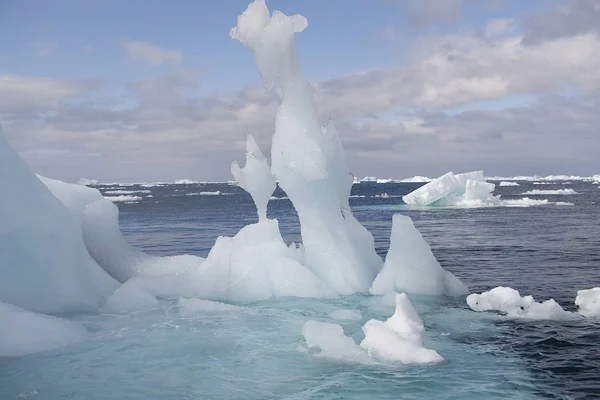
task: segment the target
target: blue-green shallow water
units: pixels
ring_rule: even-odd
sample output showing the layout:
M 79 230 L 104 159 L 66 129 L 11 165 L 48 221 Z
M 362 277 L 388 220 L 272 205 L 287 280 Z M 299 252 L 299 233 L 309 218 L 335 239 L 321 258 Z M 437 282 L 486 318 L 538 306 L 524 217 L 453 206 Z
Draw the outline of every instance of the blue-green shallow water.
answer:
M 593 320 L 563 322 L 515 321 L 493 314 L 471 312 L 462 299 L 411 297 L 427 327 L 426 346 L 435 349 L 448 361 L 442 365 L 406 366 L 387 364 L 368 366 L 326 360 L 300 351 L 304 343 L 300 330 L 307 319 L 335 322 L 326 314 L 335 309 L 359 309 L 363 315 L 363 321 L 340 322 L 346 333 L 359 342 L 362 338 L 361 326 L 370 318 L 386 319 L 394 310 L 381 304 L 380 297 L 356 295 L 334 300 L 297 299 L 289 298 L 244 305 L 243 310 L 181 317 L 175 299 L 161 299 L 159 309 L 116 314 L 68 316 L 84 324 L 91 334 L 87 340 L 61 350 L 15 358 L 0 358 L 0 398 L 68 399 L 391 399 L 600 398 L 600 324 Z M 572 201 L 576 206 L 545 206 L 521 208 L 451 209 L 422 210 L 406 208 L 398 196 L 412 191 L 419 184 L 362 184 L 353 186 L 353 195 L 367 196 L 351 199 L 355 214 L 374 234 L 378 251 L 383 256 L 388 248 L 392 213 L 401 212 L 411 216 L 444 267 L 455 273 L 476 292 L 500 285 L 511 286 L 542 301 L 552 296 L 564 307 L 572 310 L 576 290 L 600 285 L 600 191 L 597 185 L 582 183 L 570 185 L 533 185 L 525 183 L 519 187 L 502 187 L 497 191 L 507 198 L 521 198 L 525 190 L 572 188 L 581 194 L 570 196 L 537 196 L 555 201 Z M 120 204 L 122 229 L 131 242 L 149 252 L 161 255 L 191 253 L 205 256 L 218 235 L 233 235 L 244 225 L 255 221 L 255 214 L 248 196 L 235 186 L 210 184 L 151 187 L 153 198 L 146 198 L 136 204 Z M 273 200 L 269 207 L 270 216 L 278 218 L 286 241 L 299 240 L 297 219 L 289 200 Z M 232 195 L 208 196 L 185 196 L 185 192 L 218 191 Z M 388 198 L 373 197 L 387 192 Z

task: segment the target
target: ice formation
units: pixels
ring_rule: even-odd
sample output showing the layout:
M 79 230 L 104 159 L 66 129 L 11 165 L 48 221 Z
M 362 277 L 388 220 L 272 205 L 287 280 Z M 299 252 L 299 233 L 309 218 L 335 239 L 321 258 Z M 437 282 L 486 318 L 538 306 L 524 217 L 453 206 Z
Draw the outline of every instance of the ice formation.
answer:
M 131 281 L 128 281 L 122 285 L 108 298 L 104 309 L 105 311 L 116 312 L 139 309 L 157 308 L 158 304 L 158 299 Z
M 80 227 L 83 240 L 88 252 L 99 265 L 114 278 L 121 282 L 125 282 L 133 276 L 152 276 L 187 272 L 193 269 L 202 262 L 203 258 L 187 255 L 168 257 L 157 257 L 146 254 L 130 245 L 122 235 L 118 222 L 118 208 L 111 202 L 105 199 L 97 189 L 71 184 L 39 176 L 39 178 L 62 204 L 67 208 Z
M 251 134 L 247 135 L 246 146 L 247 150 L 246 157 L 246 163 L 244 168 L 240 168 L 237 161 L 232 162 L 231 172 L 241 188 L 250 193 L 257 209 L 259 221 L 264 221 L 267 217 L 267 205 L 272 194 L 276 187 L 276 181 L 270 170 L 267 160 L 262 153 Z
M 600 287 L 595 287 L 595 288 L 584 290 L 578 290 L 577 295 L 575 302 L 579 309 L 578 312 L 582 315 L 588 317 L 600 317 Z
M 82 326 L 70 321 L 29 311 L 13 305 L 0 302 L 0 357 L 20 356 L 33 353 L 50 350 L 74 343 L 84 338 L 87 332 Z
M 526 195 L 573 195 L 578 194 L 575 190 L 571 189 L 546 190 L 542 190 L 534 189 L 523 193 L 521 194 Z
M 472 294 L 467 297 L 467 303 L 472 310 L 477 311 L 498 311 L 506 315 L 511 318 L 518 318 L 538 320 L 562 320 L 575 318 L 577 315 L 564 310 L 553 298 L 540 303 L 535 301 L 532 296 L 521 296 L 519 292 L 513 288 L 500 286 L 479 294 Z
M 467 287 L 456 277 L 451 273 L 443 269 L 431 251 L 430 247 L 415 227 L 410 217 L 399 214 L 394 214 L 392 224 L 392 230 L 389 249 L 382 269 L 373 282 L 369 292 L 373 294 L 384 294 L 396 291 L 437 295 L 445 294 L 451 296 L 457 296 L 469 293 Z
M 468 206 L 491 205 L 500 204 L 500 197 L 491 195 L 496 185 L 486 182 L 483 171 L 468 172 L 470 173 L 456 174 L 450 172 L 424 185 L 407 195 L 403 196 L 403 200 L 406 204 L 420 206 L 440 205 L 447 206 Z
M 384 322 L 372 319 L 364 325 L 363 330 L 365 337 L 359 346 L 366 350 L 369 354 L 381 359 L 401 362 L 405 364 L 417 364 L 438 362 L 445 361 L 436 351 L 424 348 L 423 343 L 424 325 L 406 294 L 396 294 L 396 308 L 393 316 Z
M 230 35 L 241 42 L 253 53 L 262 79 L 266 87 L 271 88 L 277 80 L 280 87 L 281 103 L 276 116 L 276 125 L 272 143 L 272 171 L 292 202 L 299 216 L 304 247 L 304 264 L 339 294 L 349 294 L 359 291 L 366 292 L 372 280 L 381 267 L 382 261 L 375 251 L 373 236 L 354 218 L 348 203 L 353 177 L 349 171 L 338 133 L 332 123 L 323 126 L 319 123 L 311 85 L 303 77 L 296 58 L 294 33 L 303 31 L 307 25 L 306 19 L 301 15 L 287 16 L 276 10 L 271 16 L 264 0 L 255 0 L 238 19 L 236 27 L 232 28 Z
M 510 181 L 501 181 L 499 184 L 500 187 L 516 186 L 520 186 L 520 184 L 516 182 Z
M 84 243 L 80 224 L 36 176 L 8 144 L 0 129 L 0 183 L 3 188 L 11 188 L 2 192 L 0 205 L 0 300 L 28 310 L 51 313 L 77 311 L 90 311 L 98 309 L 104 299 L 116 289 L 117 283 L 97 265 L 88 252 Z M 86 190 L 86 186 L 76 186 Z
M 292 296 L 299 297 L 337 297 L 336 293 L 309 270 L 300 263 L 303 257 L 302 247 L 286 246 L 280 234 L 277 220 L 266 219 L 257 223 L 245 226 L 233 237 L 219 237 L 205 260 L 191 272 L 182 274 L 156 277 L 141 277 L 133 278 L 133 282 L 156 296 L 175 296 L 194 297 L 218 301 L 244 302 L 265 300 L 274 297 Z
M 445 360 L 435 351 L 423 347 L 424 325 L 410 301 L 407 294 L 396 294 L 395 301 L 396 308 L 393 316 L 385 321 L 371 319 L 363 327 L 364 338 L 358 346 L 352 338 L 344 335 L 343 329 L 340 325 L 309 320 L 303 325 L 302 332 L 308 348 L 317 348 L 321 351 L 315 355 L 340 361 L 370 364 L 379 361 L 387 361 L 400 362 L 404 364 L 422 364 L 440 362 Z

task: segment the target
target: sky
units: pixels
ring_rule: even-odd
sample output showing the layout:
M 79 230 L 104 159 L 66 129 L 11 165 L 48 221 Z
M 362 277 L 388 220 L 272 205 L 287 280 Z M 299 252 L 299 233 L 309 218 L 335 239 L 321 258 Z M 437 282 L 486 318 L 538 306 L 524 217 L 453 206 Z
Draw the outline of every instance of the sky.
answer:
M 271 9 L 307 17 L 308 28 L 295 36 L 301 69 L 313 85 L 321 121 L 334 120 L 348 155 L 351 171 L 359 177 L 404 178 L 416 175 L 439 176 L 449 171 L 460 172 L 483 169 L 487 175 L 534 175 L 561 174 L 592 175 L 600 170 L 600 0 L 266 0 Z M 231 180 L 230 167 L 232 160 L 243 161 L 245 137 L 250 132 L 268 156 L 278 101 L 277 94 L 263 87 L 251 53 L 227 34 L 249 0 L 206 1 L 118 0 L 2 0 L 0 4 L 0 118 L 7 140 L 38 174 L 71 182 L 83 177 L 108 182 L 151 182 L 184 179 L 220 181 Z

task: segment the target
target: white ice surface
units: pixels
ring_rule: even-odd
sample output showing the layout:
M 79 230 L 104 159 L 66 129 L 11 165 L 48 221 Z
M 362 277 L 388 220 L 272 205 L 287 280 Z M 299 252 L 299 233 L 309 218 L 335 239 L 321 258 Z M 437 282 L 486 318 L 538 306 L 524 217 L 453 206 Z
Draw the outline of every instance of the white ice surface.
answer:
M 181 274 L 195 269 L 204 259 L 189 255 L 166 257 L 157 257 L 146 254 L 130 245 L 125 239 L 120 231 L 118 219 L 119 209 L 111 202 L 106 200 L 97 189 L 67 183 L 39 176 L 39 178 L 71 213 L 81 227 L 84 242 L 89 253 L 103 269 L 120 282 L 124 282 L 135 276 L 152 276 L 170 274 Z
M 250 194 L 256 206 L 259 221 L 264 221 L 267 217 L 267 205 L 272 194 L 276 187 L 276 183 L 275 176 L 272 174 L 267 160 L 256 143 L 252 135 L 248 134 L 246 142 L 246 149 L 247 149 L 245 166 L 241 169 L 236 160 L 231 164 L 231 172 L 238 183 L 238 185 Z
M 424 185 L 403 197 L 403 201 L 408 205 L 423 206 L 435 205 L 442 206 L 475 207 L 494 205 L 500 205 L 500 197 L 492 195 L 495 185 L 486 181 L 482 171 L 470 172 L 456 175 L 450 172 Z
M 422 294 L 458 296 L 468 294 L 468 289 L 459 279 L 449 272 L 443 269 L 431 251 L 430 247 L 420 233 L 415 227 L 410 217 L 395 213 L 393 217 L 390 245 L 382 271 L 376 277 L 370 289 L 370 293 L 379 295 L 396 291 Z
M 593 287 L 595 288 L 584 290 L 578 290 L 577 295 L 575 302 L 579 309 L 578 312 L 582 315 L 588 317 L 600 317 L 600 287 Z
M 0 357 L 20 356 L 54 349 L 77 342 L 85 337 L 87 332 L 82 326 L 68 320 L 28 311 L 13 305 L 0 302 Z
M 567 189 L 549 190 L 541 190 L 535 189 L 524 192 L 522 195 L 574 195 L 578 194 L 575 190 L 568 188 Z
M 90 256 L 85 246 L 79 221 L 73 216 L 36 176 L 5 140 L 0 129 L 0 187 L 4 188 L 0 198 L 0 279 L 0 300 L 29 310 L 52 313 L 97 310 L 107 296 L 116 289 L 118 283 L 102 270 Z M 72 185 L 85 190 L 86 186 Z
M 424 328 L 423 323 L 411 303 L 407 295 L 403 293 L 395 295 L 395 313 L 385 322 L 373 319 L 369 320 L 363 327 L 364 338 L 358 346 L 352 338 L 345 335 L 340 325 L 310 320 L 306 322 L 302 328 L 302 333 L 309 349 L 318 349 L 321 351 L 313 355 L 338 361 L 351 363 L 370 364 L 378 362 L 399 362 L 405 364 L 425 364 L 445 361 L 436 351 L 423 347 L 423 340 Z
M 521 296 L 519 292 L 513 288 L 500 286 L 479 294 L 472 294 L 467 297 L 466 301 L 470 308 L 475 311 L 497 311 L 507 315 L 509 318 L 517 318 L 537 320 L 563 320 L 577 318 L 576 314 L 566 311 L 557 303 L 552 298 L 543 302 L 536 302 L 532 296 Z
M 510 181 L 501 181 L 499 184 L 500 187 L 516 186 L 520 186 L 520 184 L 516 182 Z
M 279 230 L 277 220 L 267 220 L 245 226 L 233 237 L 219 237 L 205 261 L 191 272 L 175 275 L 152 277 L 139 277 L 131 279 L 136 283 L 155 296 L 171 296 L 194 297 L 218 301 L 243 302 L 264 300 L 274 297 L 292 296 L 299 297 L 337 297 L 336 293 L 298 261 L 302 256 L 302 247 L 293 249 L 284 243 Z

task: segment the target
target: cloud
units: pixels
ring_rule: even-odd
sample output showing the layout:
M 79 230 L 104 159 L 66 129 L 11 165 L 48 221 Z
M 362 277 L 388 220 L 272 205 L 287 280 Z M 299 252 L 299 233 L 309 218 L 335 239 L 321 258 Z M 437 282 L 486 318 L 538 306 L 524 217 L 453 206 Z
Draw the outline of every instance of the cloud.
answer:
M 413 21 L 419 26 L 426 26 L 434 24 L 457 22 L 461 17 L 462 0 L 410 0 L 410 5 Z
M 523 20 L 491 20 L 484 30 L 444 35 L 432 35 L 416 39 L 412 56 L 404 64 L 359 72 L 314 84 L 315 94 L 321 120 L 334 119 L 349 154 L 352 169 L 356 174 L 402 177 L 482 168 L 493 174 L 592 173 L 596 167 L 600 144 L 597 128 L 600 124 L 600 36 L 593 30 L 568 35 L 546 36 L 544 40 L 528 42 L 518 30 Z M 190 90 L 202 78 L 199 70 L 177 68 L 170 73 L 155 79 L 128 82 L 127 87 L 133 106 L 126 108 L 90 102 L 75 104 L 63 100 L 85 94 L 94 87 L 91 83 L 11 76 L 13 80 L 24 80 L 22 84 L 6 85 L 0 74 L 0 106 L 9 139 L 36 168 L 57 172 L 58 177 L 75 180 L 82 175 L 107 180 L 167 180 L 184 177 L 199 179 L 228 179 L 231 160 L 243 158 L 244 138 L 247 133 L 254 134 L 260 146 L 268 153 L 278 99 L 276 92 L 265 92 L 261 87 L 248 87 L 236 92 L 216 93 L 206 97 L 189 96 Z M 537 100 L 525 107 L 511 105 L 511 98 L 525 95 Z M 504 109 L 487 109 L 480 101 L 505 99 Z M 53 111 L 45 115 L 7 115 L 14 110 Z M 103 154 L 82 163 L 75 154 Z M 56 149 L 69 151 L 55 157 L 42 157 L 44 148 L 56 156 Z M 560 95 L 565 89 L 576 94 L 570 97 Z
M 62 101 L 91 92 L 99 86 L 99 82 L 95 80 L 78 80 L 56 79 L 40 77 L 29 77 L 0 72 L 0 114 L 5 114 L 23 112 L 27 112 L 50 111 L 58 109 Z
M 142 41 L 124 41 L 120 43 L 125 50 L 129 58 L 135 61 L 141 61 L 151 65 L 160 65 L 170 61 L 178 65 L 182 60 L 182 53 L 178 50 L 170 50 Z
M 53 42 L 43 41 L 37 41 L 32 44 L 35 56 L 40 58 L 49 56 L 54 54 L 58 48 L 57 44 Z
M 528 44 L 558 39 L 564 37 L 577 36 L 590 33 L 600 33 L 600 3 L 596 0 L 568 0 L 555 6 L 545 12 L 529 16 L 524 22 L 525 28 L 524 42 Z

